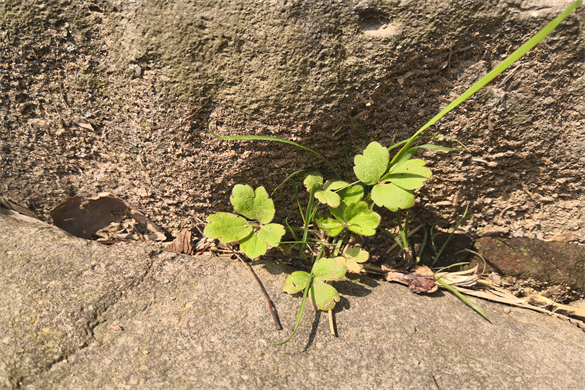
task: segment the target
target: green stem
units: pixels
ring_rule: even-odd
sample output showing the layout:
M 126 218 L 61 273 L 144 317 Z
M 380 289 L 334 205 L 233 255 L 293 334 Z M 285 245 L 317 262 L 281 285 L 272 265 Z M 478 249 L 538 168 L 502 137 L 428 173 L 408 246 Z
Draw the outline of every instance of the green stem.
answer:
M 282 342 L 278 343 L 270 343 L 267 345 L 274 345 L 272 346 L 282 345 L 287 343 L 293 338 L 297 331 L 301 321 L 305 306 L 309 290 L 312 286 L 314 276 L 312 268 L 309 277 L 309 281 L 306 286 L 304 290 L 302 299 L 299 311 L 293 332 L 287 339 Z M 315 259 L 314 264 L 320 259 L 324 250 L 323 246 Z

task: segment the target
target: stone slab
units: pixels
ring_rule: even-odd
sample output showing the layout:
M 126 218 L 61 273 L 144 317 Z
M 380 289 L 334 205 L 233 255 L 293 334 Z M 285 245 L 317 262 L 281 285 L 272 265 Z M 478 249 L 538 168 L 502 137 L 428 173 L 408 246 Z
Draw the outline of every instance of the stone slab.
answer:
M 70 236 L 54 227 L 27 222 L 0 215 L 0 389 L 191 389 L 202 388 L 257 389 L 433 389 L 431 374 L 441 389 L 580 389 L 585 381 L 585 333 L 560 319 L 471 298 L 493 320 L 490 324 L 452 295 L 440 293 L 430 297 L 411 294 L 406 287 L 377 281 L 367 277 L 335 283 L 343 298 L 335 311 L 339 337 L 335 338 L 328 333 L 327 317 L 308 308 L 296 337 L 288 345 L 276 347 L 266 343 L 284 340 L 293 328 L 300 299 L 280 293 L 290 267 L 272 262 L 256 262 L 253 267 L 275 304 L 285 330 L 275 330 L 265 303 L 251 275 L 242 264 L 232 260 L 178 255 L 149 244 L 122 244 L 109 247 Z

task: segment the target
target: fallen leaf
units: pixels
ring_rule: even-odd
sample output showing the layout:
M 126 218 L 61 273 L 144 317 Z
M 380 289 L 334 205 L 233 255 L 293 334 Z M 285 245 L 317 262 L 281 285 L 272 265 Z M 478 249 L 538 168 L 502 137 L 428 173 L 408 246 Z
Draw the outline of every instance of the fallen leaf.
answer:
M 104 236 L 110 242 L 145 239 L 143 240 L 160 241 L 165 240 L 166 236 L 162 230 L 140 212 L 121 199 L 107 193 L 102 193 L 95 197 L 69 197 L 50 211 L 50 215 L 55 225 L 74 236 L 89 239 L 102 229 L 106 229 Z M 137 223 L 127 223 L 125 232 L 117 225 L 110 227 L 112 223 L 119 222 L 126 218 L 133 218 Z
M 73 123 L 80 127 L 88 130 L 95 131 L 92 125 L 87 119 L 79 117 L 73 118 Z
M 178 235 L 174 240 L 174 241 L 166 245 L 166 248 L 174 252 L 179 253 L 184 253 L 190 255 L 194 253 L 193 243 L 193 239 L 192 234 L 190 230 L 185 227 Z

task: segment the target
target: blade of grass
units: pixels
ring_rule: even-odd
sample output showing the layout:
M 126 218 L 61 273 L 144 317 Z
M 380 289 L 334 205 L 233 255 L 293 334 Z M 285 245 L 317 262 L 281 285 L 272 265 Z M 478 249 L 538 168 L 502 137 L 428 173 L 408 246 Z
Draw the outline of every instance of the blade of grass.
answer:
M 304 290 L 302 299 L 294 329 L 291 335 L 287 339 L 282 342 L 278 343 L 268 343 L 268 345 L 278 346 L 279 345 L 283 345 L 289 342 L 293 338 L 297 331 L 301 321 L 305 306 L 309 290 L 312 286 L 312 282 L 314 277 L 312 269 L 309 275 L 309 280 Z M 314 263 L 320 259 L 323 253 L 324 248 L 322 247 L 316 258 L 316 260 Z M 313 295 L 314 298 L 314 294 Z
M 457 266 L 466 265 L 470 263 L 468 262 L 460 262 L 462 263 L 457 263 L 441 268 L 437 271 L 434 273 L 439 273 L 443 271 L 444 270 Z
M 470 301 L 462 294 L 453 287 L 439 278 L 435 276 L 435 278 L 444 288 L 448 290 L 454 294 L 468 305 L 479 314 L 483 317 L 489 322 L 491 323 L 491 321 L 487 315 L 478 307 Z
M 362 130 L 366 145 L 369 145 L 370 141 L 369 142 L 369 138 L 365 129 L 361 124 L 361 123 L 356 120 L 352 117 L 348 115 L 345 115 L 350 119 Z
M 326 163 L 338 179 L 341 180 L 340 176 L 331 163 L 323 156 L 319 153 L 309 148 L 295 142 L 280 138 L 276 137 L 264 136 L 240 135 L 236 136 L 222 136 L 213 132 L 212 127 L 214 120 L 212 120 L 209 125 L 209 130 L 211 134 L 217 138 L 224 140 L 250 140 L 263 141 L 278 142 L 293 145 L 300 148 L 310 152 L 314 154 L 319 157 L 322 161 Z
M 295 172 L 290 175 L 274 189 L 270 195 L 270 197 L 274 196 L 274 195 L 279 188 L 283 185 L 290 179 L 294 176 L 299 173 L 305 172 L 307 170 L 303 169 Z
M 424 235 L 422 243 L 418 251 L 418 254 L 416 258 L 416 264 L 418 264 L 419 263 L 421 259 L 420 255 L 423 253 L 424 253 L 424 249 L 425 249 L 428 237 L 428 233 L 425 227 L 424 230 Z
M 446 136 L 436 135 L 433 135 L 429 136 L 420 136 L 416 139 L 431 139 L 435 138 L 440 139 L 447 139 L 458 143 L 465 149 L 469 151 L 469 149 L 462 143 L 456 139 L 452 137 Z M 394 144 L 392 146 L 388 147 L 389 152 L 390 151 L 403 144 L 407 143 L 409 141 L 408 139 Z M 418 146 L 418 148 L 422 148 L 426 146 L 427 145 L 420 145 L 422 146 Z M 461 150 L 459 149 L 452 149 L 455 150 Z M 437 145 L 432 145 L 435 146 Z
M 571 13 L 581 4 L 583 0 L 577 0 L 570 5 L 567 9 L 549 23 L 536 34 L 504 60 L 485 76 L 473 85 L 417 131 L 407 142 L 391 162 L 391 164 L 398 160 L 409 150 L 412 143 L 418 139 L 418 135 L 430 126 L 436 122 L 449 112 L 467 99 L 518 60 L 541 41 L 549 34 Z
M 468 204 L 461 218 L 450 234 L 438 253 L 437 253 L 435 258 L 432 264 L 431 263 L 431 268 L 437 262 L 447 245 L 458 228 L 466 216 L 467 213 L 469 208 L 469 204 Z

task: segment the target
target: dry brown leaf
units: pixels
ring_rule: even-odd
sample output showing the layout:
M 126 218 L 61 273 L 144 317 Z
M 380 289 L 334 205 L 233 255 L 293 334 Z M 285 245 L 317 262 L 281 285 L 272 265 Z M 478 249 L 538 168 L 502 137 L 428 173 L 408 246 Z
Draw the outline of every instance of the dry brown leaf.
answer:
M 105 229 L 103 236 L 109 242 L 136 240 L 142 239 L 156 241 L 161 241 L 167 238 L 162 230 L 137 210 L 133 208 L 124 201 L 108 193 L 103 193 L 95 197 L 86 198 L 77 196 L 68 198 L 49 212 L 54 224 L 65 231 L 75 236 L 88 239 L 95 235 L 98 231 Z M 128 217 L 133 218 L 142 227 L 143 233 L 135 228 L 136 223 L 128 223 L 123 225 L 110 225 L 121 221 Z
M 79 117 L 75 117 L 77 118 L 73 118 L 72 122 L 78 126 L 85 129 L 93 131 L 95 131 L 92 125 L 87 119 Z
M 178 235 L 173 242 L 166 245 L 166 248 L 174 252 L 179 253 L 184 253 L 190 255 L 194 253 L 193 243 L 193 239 L 192 234 L 190 230 L 185 227 Z
M 407 284 L 408 284 L 409 288 L 412 293 L 431 293 L 437 290 L 438 288 L 434 279 L 432 270 L 426 266 L 415 266 L 412 272 L 401 277 L 399 280 Z

